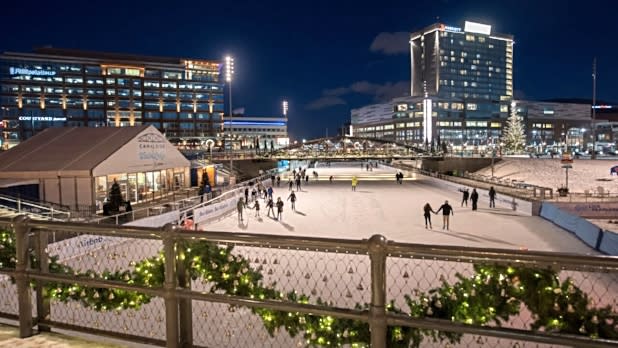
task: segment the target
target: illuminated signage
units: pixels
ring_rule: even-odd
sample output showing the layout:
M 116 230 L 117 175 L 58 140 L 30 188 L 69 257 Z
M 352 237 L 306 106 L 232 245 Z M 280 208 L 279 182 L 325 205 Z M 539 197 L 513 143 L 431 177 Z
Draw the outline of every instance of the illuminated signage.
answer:
M 62 117 L 42 116 L 19 116 L 18 120 L 23 121 L 41 121 L 62 122 L 67 120 L 67 118 L 66 117 Z
M 611 105 L 596 105 L 591 107 L 594 109 L 611 109 L 614 107 Z
M 465 23 L 465 27 L 464 28 L 465 32 L 475 33 L 487 35 L 490 35 L 491 31 L 491 25 L 487 25 L 473 22 L 466 21 Z
M 56 71 L 44 70 L 38 70 L 23 68 L 14 67 L 10 67 L 10 74 L 13 75 L 21 75 L 42 76 L 54 76 L 56 75 Z
M 461 28 L 457 27 L 444 25 L 442 24 L 440 27 L 440 28 L 442 31 L 455 32 L 462 32 Z
M 547 114 L 552 115 L 554 114 L 554 110 L 549 109 L 545 109 L 543 112 L 543 114 Z
M 408 109 L 408 105 L 406 104 L 398 104 L 397 107 L 397 111 L 407 111 Z
M 233 125 L 245 125 L 252 126 L 250 125 L 259 126 L 285 126 L 285 122 L 280 122 L 272 121 L 274 122 L 266 121 L 226 121 L 225 120 L 224 125 L 228 126 Z

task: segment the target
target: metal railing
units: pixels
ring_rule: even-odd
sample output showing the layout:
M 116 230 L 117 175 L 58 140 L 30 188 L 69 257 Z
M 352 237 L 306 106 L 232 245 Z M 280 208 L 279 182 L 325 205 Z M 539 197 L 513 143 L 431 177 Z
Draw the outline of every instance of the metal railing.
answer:
M 69 220 L 71 217 L 71 211 L 59 209 L 55 206 L 42 203 L 38 203 L 10 196 L 0 195 L 0 206 L 19 213 L 27 213 L 37 218 L 57 220 Z
M 579 334 L 563 334 L 549 330 L 533 329 L 535 315 L 525 311 L 499 324 L 471 322 L 467 324 L 431 313 L 428 309 L 441 310 L 435 301 L 448 301 L 431 290 L 437 288 L 447 291 L 467 281 L 481 284 L 501 281 L 521 268 L 529 268 L 540 274 L 551 271 L 561 280 L 582 290 L 593 306 L 600 306 L 615 314 L 617 310 L 618 286 L 618 258 L 556 253 L 397 243 L 376 234 L 369 239 L 354 240 L 220 232 L 192 232 L 168 224 L 162 228 L 144 228 L 36 221 L 21 216 L 12 220 L 0 219 L 0 225 L 14 237 L 14 266 L 0 265 L 0 316 L 19 320 L 20 337 L 30 337 L 36 324 L 41 331 L 56 327 L 171 347 L 189 346 L 252 347 L 292 346 L 333 346 L 338 338 L 377 348 L 387 347 L 398 334 L 412 340 L 420 337 L 437 338 L 440 347 L 452 340 L 470 346 L 480 345 L 502 347 L 515 340 L 521 347 L 527 342 L 584 347 L 617 347 L 617 340 L 589 337 L 583 324 Z M 474 304 L 474 287 L 448 304 Z M 505 273 L 490 279 L 479 267 L 504 267 Z M 57 244 L 49 242 L 49 234 L 58 231 L 74 235 Z M 417 302 L 424 309 L 420 314 L 404 307 Z M 190 279 L 189 275 L 200 270 L 203 278 Z M 0 256 L 10 260 L 5 248 L 0 250 Z M 480 299 L 499 294 L 482 293 Z M 558 294 L 557 288 L 550 287 L 550 294 Z M 487 303 L 481 302 L 482 309 L 491 305 Z M 547 283 L 538 292 L 545 291 Z
M 88 222 L 103 224 L 114 224 L 118 225 L 137 220 L 146 217 L 154 216 L 176 210 L 179 210 L 181 214 L 197 208 L 218 202 L 229 196 L 228 192 L 234 192 L 246 186 L 251 182 L 255 182 L 265 180 L 277 173 L 276 169 L 266 171 L 260 176 L 232 185 L 224 186 L 221 192 L 213 192 L 200 196 L 195 188 L 182 191 L 182 193 L 175 191 L 169 194 L 169 201 L 154 205 L 135 209 L 129 212 L 124 212 L 108 216 L 89 219 Z M 179 196 L 186 198 L 178 199 Z

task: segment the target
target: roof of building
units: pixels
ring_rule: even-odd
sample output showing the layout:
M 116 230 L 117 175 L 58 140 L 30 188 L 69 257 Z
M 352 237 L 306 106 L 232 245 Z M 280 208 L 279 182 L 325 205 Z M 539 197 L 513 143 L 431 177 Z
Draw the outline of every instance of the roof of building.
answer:
M 150 126 L 137 126 L 133 127 L 100 127 L 96 128 L 78 127 L 48 128 L 7 151 L 0 153 L 0 173 L 31 172 L 63 172 L 90 171 L 113 154 L 128 142 Z
M 104 61 L 108 63 L 117 62 L 125 64 L 128 62 L 141 63 L 153 63 L 175 65 L 183 65 L 185 60 L 194 61 L 216 63 L 220 63 L 220 60 L 212 60 L 197 58 L 165 57 L 140 55 L 121 53 L 94 51 L 48 47 L 37 47 L 33 49 L 33 53 L 4 52 L 4 55 L 33 55 L 54 56 L 60 59 L 74 58 Z

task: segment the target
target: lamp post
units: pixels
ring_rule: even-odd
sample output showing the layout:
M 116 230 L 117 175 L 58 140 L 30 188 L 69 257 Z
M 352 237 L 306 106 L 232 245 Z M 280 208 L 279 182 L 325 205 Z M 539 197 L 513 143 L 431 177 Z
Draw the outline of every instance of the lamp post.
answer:
M 595 122 L 596 118 L 596 56 L 593 59 L 593 71 L 592 75 L 593 83 L 592 109 L 592 126 L 591 130 L 593 146 L 592 152 L 591 159 L 596 159 L 596 126 Z
M 285 134 L 286 138 L 288 136 L 287 127 L 287 123 L 288 105 L 288 101 L 283 99 L 282 106 L 283 115 L 285 119 Z
M 225 56 L 225 79 L 227 84 L 228 84 L 229 104 L 230 128 L 230 176 L 233 172 L 233 123 L 232 100 L 232 79 L 234 72 L 234 59 L 230 56 Z

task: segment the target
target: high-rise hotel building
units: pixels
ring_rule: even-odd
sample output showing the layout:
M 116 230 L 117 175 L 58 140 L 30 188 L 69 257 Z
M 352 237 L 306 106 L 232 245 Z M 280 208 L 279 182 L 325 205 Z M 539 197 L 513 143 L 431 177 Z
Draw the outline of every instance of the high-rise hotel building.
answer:
M 483 24 L 466 21 L 463 28 L 438 23 L 410 34 L 410 47 L 411 77 L 410 96 L 393 100 L 390 121 L 382 116 L 382 121 L 390 124 L 369 124 L 364 118 L 368 120 L 377 116 L 366 114 L 368 110 L 358 109 L 352 111 L 352 121 L 356 135 L 375 131 L 375 127 L 389 127 L 388 139 L 416 143 L 430 143 L 439 140 L 453 144 L 486 144 L 499 138 L 502 120 L 508 116 L 513 95 L 513 36 L 493 32 L 491 26 Z
M 154 57 L 48 48 L 40 48 L 31 53 L 20 53 L 6 52 L 0 55 L 0 146 L 5 149 L 18 143 L 47 127 L 78 126 L 84 127 L 152 125 L 164 133 L 168 138 L 179 137 L 214 138 L 223 128 L 224 97 L 220 61 L 193 59 Z

